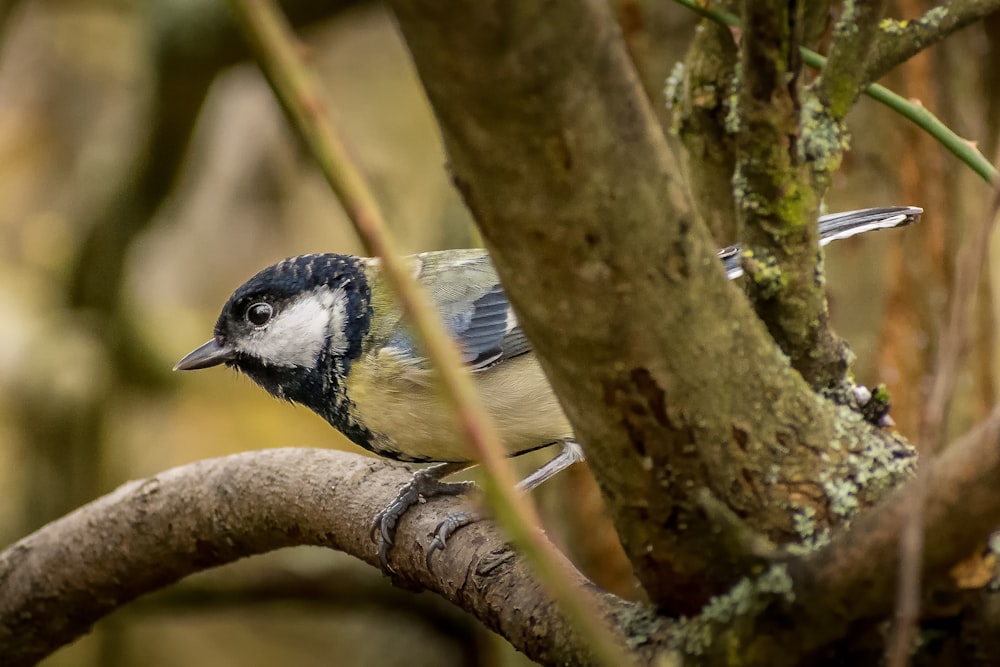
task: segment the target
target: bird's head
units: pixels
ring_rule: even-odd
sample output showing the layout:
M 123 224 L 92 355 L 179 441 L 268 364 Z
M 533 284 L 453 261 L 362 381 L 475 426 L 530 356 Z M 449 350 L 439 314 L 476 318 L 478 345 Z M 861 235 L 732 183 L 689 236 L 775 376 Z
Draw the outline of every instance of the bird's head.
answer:
M 174 370 L 196 370 L 224 364 L 243 372 L 272 395 L 301 403 L 322 414 L 332 398 L 327 394 L 337 390 L 352 361 L 360 356 L 362 341 L 368 330 L 371 317 L 370 295 L 363 260 L 352 256 L 333 254 L 316 254 L 289 258 L 264 269 L 236 290 L 222 309 L 214 329 L 214 337 L 179 361 Z

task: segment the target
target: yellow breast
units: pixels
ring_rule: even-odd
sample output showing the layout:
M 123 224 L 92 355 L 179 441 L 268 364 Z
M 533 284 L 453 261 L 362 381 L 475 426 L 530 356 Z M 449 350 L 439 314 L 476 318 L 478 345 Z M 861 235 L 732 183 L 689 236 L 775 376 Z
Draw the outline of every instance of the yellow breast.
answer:
M 458 431 L 457 422 L 449 406 L 443 399 L 429 371 L 409 365 L 383 349 L 353 366 L 346 384 L 348 397 L 354 404 L 353 415 L 368 429 L 385 437 L 381 445 L 412 459 L 434 461 L 467 461 L 471 458 Z M 573 436 L 571 428 L 533 354 L 528 353 L 475 373 L 474 378 L 488 413 L 492 416 L 506 450 L 512 456 Z

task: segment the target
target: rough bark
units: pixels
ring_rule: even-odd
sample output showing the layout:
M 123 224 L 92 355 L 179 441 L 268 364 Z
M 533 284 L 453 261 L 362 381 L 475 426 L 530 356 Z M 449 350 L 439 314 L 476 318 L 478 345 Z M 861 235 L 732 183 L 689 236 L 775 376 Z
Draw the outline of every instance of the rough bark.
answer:
M 282 449 L 247 453 L 190 464 L 125 486 L 26 537 L 0 554 L 0 662 L 8 666 L 29 665 L 89 630 L 98 619 L 143 594 L 166 586 L 188 574 L 284 546 L 311 544 L 340 550 L 377 565 L 376 545 L 369 532 L 371 518 L 409 477 L 406 468 L 347 453 L 310 449 Z M 891 609 L 898 537 L 919 487 L 914 479 L 824 547 L 803 556 L 794 550 L 760 551 L 756 562 L 765 573 L 745 578 L 693 618 L 676 621 L 597 590 L 564 561 L 563 565 L 589 595 L 617 637 L 628 641 L 639 664 L 728 665 L 736 654 L 744 665 L 797 665 L 847 634 L 855 622 L 881 618 Z M 443 517 L 468 505 L 451 496 L 414 508 L 402 520 L 393 559 L 397 585 L 429 589 L 467 610 L 534 659 L 546 664 L 594 665 L 586 645 L 532 576 L 525 562 L 505 545 L 491 522 L 485 521 L 458 532 L 428 566 L 425 556 L 434 529 Z M 939 577 L 981 543 L 1000 520 L 1000 446 L 1000 413 L 998 409 L 980 429 L 947 449 L 927 479 L 925 579 Z
M 653 600 L 667 610 L 692 612 L 743 576 L 755 561 L 733 553 L 703 514 L 697 495 L 705 487 L 755 529 L 779 543 L 814 537 L 880 498 L 911 470 L 911 450 L 895 436 L 872 428 L 854 413 L 814 394 L 776 347 L 738 290 L 723 280 L 705 224 L 692 217 L 659 128 L 640 89 L 607 6 L 599 0 L 578 4 L 515 2 L 440 3 L 429 0 L 398 0 L 393 6 L 442 129 L 453 176 L 481 228 L 507 290 L 585 448 L 636 573 Z
M 6 666 L 29 665 L 87 631 L 95 621 L 138 596 L 168 585 L 189 574 L 285 546 L 308 544 L 338 549 L 377 565 L 376 545 L 369 532 L 372 517 L 394 497 L 397 489 L 410 478 L 406 469 L 349 453 L 306 449 L 282 449 L 242 454 L 199 462 L 131 483 L 49 525 L 0 553 L 0 662 Z M 530 573 L 488 521 L 459 531 L 428 566 L 425 555 L 432 531 L 443 518 L 463 506 L 458 499 L 443 498 L 406 514 L 391 561 L 400 573 L 395 583 L 432 590 L 466 609 L 534 659 L 551 664 L 591 664 L 584 643 Z M 640 607 L 597 592 L 566 562 L 562 563 L 589 592 L 600 609 L 619 628 L 649 617 Z

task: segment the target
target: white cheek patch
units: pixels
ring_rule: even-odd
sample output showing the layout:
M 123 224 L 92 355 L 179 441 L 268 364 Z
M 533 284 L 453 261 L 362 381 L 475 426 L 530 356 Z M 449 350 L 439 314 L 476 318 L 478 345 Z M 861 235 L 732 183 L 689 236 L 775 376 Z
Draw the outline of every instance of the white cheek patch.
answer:
M 292 367 L 312 367 L 329 340 L 332 354 L 344 354 L 348 344 L 344 334 L 347 300 L 343 289 L 330 290 L 322 287 L 303 295 L 285 305 L 265 327 L 252 331 L 239 345 L 240 351 L 273 365 Z

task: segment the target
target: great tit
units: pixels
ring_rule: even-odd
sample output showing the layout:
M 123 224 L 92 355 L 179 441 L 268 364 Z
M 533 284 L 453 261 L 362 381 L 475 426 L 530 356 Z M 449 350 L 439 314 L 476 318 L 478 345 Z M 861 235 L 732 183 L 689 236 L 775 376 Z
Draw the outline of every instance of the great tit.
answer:
M 441 478 L 472 465 L 467 448 L 458 435 L 454 416 L 435 388 L 431 371 L 380 273 L 380 260 L 337 254 L 314 254 L 288 258 L 261 271 L 233 292 L 219 315 L 212 339 L 177 362 L 175 370 L 197 370 L 222 364 L 243 372 L 273 396 L 305 405 L 358 445 L 378 455 L 398 461 L 439 463 L 417 472 L 389 506 L 376 517 L 372 530 L 382 535 L 379 553 L 384 567 L 399 517 L 422 496 L 462 492 L 468 485 L 442 482 Z M 467 249 L 420 253 L 406 258 L 460 348 L 509 455 L 516 456 L 553 444 L 562 443 L 561 453 L 518 485 L 526 491 L 584 457 L 573 439 L 573 431 L 535 357 L 485 250 Z M 922 209 L 911 207 L 863 209 L 819 218 L 820 245 L 868 231 L 904 226 L 919 219 Z M 739 244 L 719 251 L 728 279 L 742 276 Z M 477 517 L 466 514 L 443 523 L 431 548 L 440 548 L 449 533 Z

